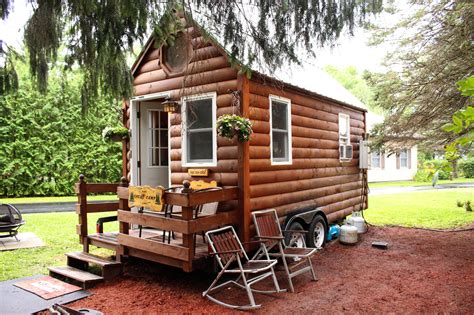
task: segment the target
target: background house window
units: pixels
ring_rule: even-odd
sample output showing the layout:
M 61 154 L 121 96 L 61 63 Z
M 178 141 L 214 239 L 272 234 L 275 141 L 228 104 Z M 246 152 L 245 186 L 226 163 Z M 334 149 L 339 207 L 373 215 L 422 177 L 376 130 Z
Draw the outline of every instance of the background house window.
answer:
M 342 145 L 349 145 L 350 143 L 350 119 L 349 115 L 345 114 L 339 113 L 339 143 Z
M 407 149 L 404 149 L 400 151 L 400 156 L 399 154 L 400 162 L 400 167 L 405 168 L 409 167 L 408 166 L 408 154 Z
M 183 154 L 183 164 L 190 166 L 195 165 L 199 165 L 216 166 L 216 132 L 215 128 L 216 102 L 216 96 L 214 92 L 213 94 L 203 96 L 186 98 L 184 101 L 183 111 L 184 117 L 184 127 L 185 131 L 183 139 L 183 147 L 185 154 Z
M 376 151 L 372 152 L 371 153 L 371 168 L 381 168 L 381 156 L 380 152 Z
M 270 96 L 270 101 L 271 107 L 270 114 L 271 130 L 270 128 L 271 144 L 271 162 L 274 164 L 291 164 L 292 159 L 291 144 L 291 105 L 290 100 Z

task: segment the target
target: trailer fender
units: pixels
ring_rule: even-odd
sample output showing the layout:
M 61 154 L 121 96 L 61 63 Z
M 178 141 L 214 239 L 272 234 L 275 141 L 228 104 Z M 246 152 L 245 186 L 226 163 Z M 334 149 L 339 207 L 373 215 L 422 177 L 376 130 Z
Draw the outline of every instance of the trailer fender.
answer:
M 302 224 L 306 227 L 310 225 L 313 220 L 314 216 L 320 215 L 324 220 L 326 224 L 326 227 L 329 227 L 329 223 L 327 217 L 324 212 L 322 208 L 318 207 L 317 208 L 311 207 L 307 207 L 290 214 L 286 217 L 283 227 L 284 229 L 288 229 L 292 222 L 296 221 Z

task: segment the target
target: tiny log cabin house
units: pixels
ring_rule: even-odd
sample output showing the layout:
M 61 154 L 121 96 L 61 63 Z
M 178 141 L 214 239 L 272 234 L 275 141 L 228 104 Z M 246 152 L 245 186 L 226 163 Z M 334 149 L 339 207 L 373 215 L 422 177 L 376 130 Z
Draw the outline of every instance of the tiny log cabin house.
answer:
M 284 82 L 254 70 L 250 78 L 239 73 L 239 66 L 231 66 L 229 54 L 215 39 L 204 39 L 198 25 L 183 19 L 186 28 L 177 35 L 173 45 L 156 47 L 154 39 L 150 38 L 132 68 L 134 97 L 123 103 L 123 123 L 130 130 L 131 138 L 123 141 L 123 183 L 118 187 L 120 234 L 110 248 L 116 249 L 118 258 L 122 255 L 136 256 L 179 267 L 186 271 L 192 271 L 199 252 L 199 242 L 207 255 L 207 247 L 200 238 L 203 231 L 229 224 L 236 226 L 243 241 L 249 241 L 255 232 L 251 218 L 252 211 L 275 208 L 282 223 L 288 224 L 295 214 L 311 213 L 310 219 L 306 216 L 293 220 L 306 230 L 318 216 L 319 228 L 312 227 L 311 233 L 324 239 L 329 223 L 342 219 L 350 213 L 367 207 L 367 192 L 364 188 L 364 172 L 359 167 L 359 144 L 366 132 L 366 111 L 363 107 L 325 96 L 312 89 L 299 87 L 297 82 Z M 182 207 L 182 216 L 162 217 L 129 211 L 127 204 L 128 193 L 127 184 L 134 186 L 162 186 L 166 188 L 182 184 L 186 181 L 216 181 L 221 191 L 193 192 L 187 187 L 179 193 L 164 193 L 164 203 Z M 223 114 L 236 114 L 251 119 L 253 131 L 250 141 L 245 142 L 219 137 L 216 132 L 216 119 Z M 138 237 L 129 228 L 131 224 L 171 231 L 180 236 L 182 241 L 167 243 L 159 238 Z M 87 206 L 83 205 L 78 230 L 86 252 L 89 245 L 103 245 L 99 239 L 86 235 Z M 193 217 L 192 210 L 195 205 L 219 201 L 217 214 L 202 218 Z M 77 187 L 82 203 L 86 204 L 87 185 L 81 180 Z M 102 189 L 89 186 L 93 191 Z

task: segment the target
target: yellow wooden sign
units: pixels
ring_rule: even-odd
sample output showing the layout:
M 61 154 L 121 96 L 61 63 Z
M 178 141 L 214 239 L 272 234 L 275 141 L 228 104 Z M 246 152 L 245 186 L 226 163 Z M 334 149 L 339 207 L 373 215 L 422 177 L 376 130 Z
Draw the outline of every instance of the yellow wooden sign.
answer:
M 128 205 L 130 208 L 133 207 L 143 207 L 143 203 L 142 188 L 141 186 L 129 186 L 129 192 Z
M 155 211 L 162 211 L 163 207 L 163 199 L 164 188 L 160 186 L 153 188 L 149 186 L 130 186 L 129 189 L 129 202 L 128 200 L 129 207 L 141 207 L 149 209 Z
M 163 209 L 163 201 L 162 196 L 163 198 L 164 188 L 160 186 L 156 188 L 147 187 L 144 193 L 145 205 L 144 207 L 154 211 L 162 211 Z
M 201 177 L 207 177 L 208 175 L 208 169 L 199 169 L 195 168 L 197 169 L 188 169 L 188 173 L 190 176 Z
M 190 184 L 190 188 L 194 190 L 204 189 L 208 188 L 217 187 L 217 182 L 215 181 L 207 182 L 200 180 L 198 181 L 191 181 Z

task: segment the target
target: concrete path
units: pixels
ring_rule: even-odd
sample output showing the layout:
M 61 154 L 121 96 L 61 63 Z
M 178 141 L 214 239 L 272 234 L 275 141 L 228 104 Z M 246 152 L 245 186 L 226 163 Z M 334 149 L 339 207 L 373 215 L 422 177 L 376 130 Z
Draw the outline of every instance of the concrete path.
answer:
M 31 213 L 40 213 L 63 212 L 70 212 L 75 211 L 76 202 L 58 202 L 54 203 L 34 203 L 12 204 L 19 209 L 22 214 Z M 94 203 L 106 203 L 112 201 L 94 201 Z
M 374 188 L 370 189 L 369 195 L 371 196 L 389 194 L 394 194 L 401 193 L 418 191 L 433 190 L 445 189 L 454 188 L 474 188 L 474 183 L 457 183 L 459 184 L 453 183 L 455 184 L 441 184 L 434 187 L 430 185 L 424 186 L 417 186 L 395 187 L 390 187 Z

